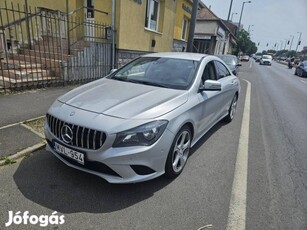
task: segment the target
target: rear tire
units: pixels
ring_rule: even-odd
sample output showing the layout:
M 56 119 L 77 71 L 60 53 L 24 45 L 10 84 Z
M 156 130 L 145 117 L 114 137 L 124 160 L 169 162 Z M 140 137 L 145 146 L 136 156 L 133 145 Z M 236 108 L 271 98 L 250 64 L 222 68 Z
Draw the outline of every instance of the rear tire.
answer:
M 237 108 L 237 103 L 238 97 L 236 93 L 235 96 L 234 96 L 229 109 L 228 112 L 227 116 L 224 119 L 224 121 L 228 123 L 232 121 L 235 115 Z
M 188 158 L 191 145 L 191 143 L 192 137 L 190 128 L 186 125 L 181 128 L 177 134 L 174 139 L 168 155 L 165 167 L 165 174 L 168 178 L 172 179 L 177 177 L 183 170 Z

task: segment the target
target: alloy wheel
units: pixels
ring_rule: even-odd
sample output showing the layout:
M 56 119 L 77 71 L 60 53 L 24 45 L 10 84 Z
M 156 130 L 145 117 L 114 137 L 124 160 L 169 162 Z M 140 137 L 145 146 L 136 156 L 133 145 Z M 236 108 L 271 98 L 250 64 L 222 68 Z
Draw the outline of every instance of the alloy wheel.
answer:
M 231 106 L 229 116 L 230 114 L 231 121 L 233 119 L 236 112 L 237 104 L 237 97 L 236 95 L 233 99 Z
M 191 138 L 190 134 L 187 130 L 183 130 L 177 138 L 175 143 L 172 155 L 172 165 L 174 172 L 178 173 L 179 172 L 182 170 L 187 160 L 191 143 Z

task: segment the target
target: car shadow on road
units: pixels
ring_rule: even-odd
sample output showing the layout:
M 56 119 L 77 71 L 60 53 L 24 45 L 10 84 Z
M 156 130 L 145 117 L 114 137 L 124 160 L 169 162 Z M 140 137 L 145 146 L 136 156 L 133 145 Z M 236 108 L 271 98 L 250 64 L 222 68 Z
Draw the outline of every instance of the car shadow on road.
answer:
M 222 121 L 219 122 L 210 129 L 206 134 L 202 136 L 199 140 L 191 149 L 189 156 L 190 157 L 206 142 L 209 138 L 221 128 L 225 125 L 228 124 L 222 120 Z
M 49 209 L 58 211 L 62 213 L 75 213 L 79 212 L 98 213 L 107 213 L 121 210 L 134 205 L 153 196 L 158 191 L 169 185 L 173 181 L 163 176 L 153 180 L 136 184 L 118 185 L 109 183 L 99 177 L 68 167 L 54 156 L 45 150 L 41 150 L 23 159 L 20 164 L 13 177 L 18 188 L 25 197 L 33 202 Z M 223 122 L 219 122 L 192 147 L 190 156 L 196 152 L 198 148 L 202 145 L 218 130 L 226 124 Z
M 13 177 L 18 188 L 25 197 L 33 202 L 52 210 L 55 210 L 64 213 L 86 212 L 91 213 L 107 213 L 124 209 L 153 196 L 158 191 L 173 181 L 162 177 L 146 182 L 134 184 L 121 185 L 111 184 L 96 176 L 73 169 L 67 166 L 50 153 L 44 150 L 40 151 L 22 160 L 18 168 Z

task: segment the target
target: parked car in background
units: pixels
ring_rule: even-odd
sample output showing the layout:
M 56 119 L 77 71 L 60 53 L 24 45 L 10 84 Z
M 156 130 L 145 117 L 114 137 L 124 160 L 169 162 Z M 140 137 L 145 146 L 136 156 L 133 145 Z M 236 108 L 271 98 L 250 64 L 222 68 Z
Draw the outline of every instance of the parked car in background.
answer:
M 183 53 L 155 53 L 140 57 L 105 77 L 77 88 L 58 98 L 50 108 L 46 116 L 45 133 L 47 144 L 46 148 L 67 165 L 76 169 L 99 176 L 111 183 L 134 183 L 149 180 L 165 174 L 170 178 L 178 176 L 182 171 L 188 159 L 191 147 L 218 122 L 223 119 L 229 123 L 234 117 L 240 90 L 240 81 L 218 57 L 203 54 Z
M 241 67 L 241 63 L 239 63 L 238 58 L 234 55 L 215 55 L 218 57 L 222 59 L 227 65 L 232 72 L 233 74 L 237 76 L 238 75 L 239 67 L 240 65 Z
M 300 58 L 295 58 L 294 61 L 294 65 L 298 65 L 301 61 Z
M 241 55 L 240 61 L 244 61 L 248 62 L 249 60 L 249 56 L 247 55 L 243 55 L 242 57 Z
M 261 56 L 262 55 L 255 55 L 254 59 L 255 59 L 256 62 L 260 62 Z
M 261 59 L 260 60 L 260 65 L 272 65 L 272 56 L 270 55 L 262 55 Z
M 299 63 L 296 67 L 294 74 L 300 76 L 300 77 L 307 76 L 307 61 L 302 61 L 304 62 Z

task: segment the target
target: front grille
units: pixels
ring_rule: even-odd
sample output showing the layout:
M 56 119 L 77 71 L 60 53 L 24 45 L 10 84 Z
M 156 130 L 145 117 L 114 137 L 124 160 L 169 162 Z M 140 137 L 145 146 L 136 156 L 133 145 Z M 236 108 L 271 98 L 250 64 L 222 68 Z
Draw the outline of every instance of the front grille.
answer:
M 101 131 L 91 129 L 80 126 L 65 122 L 49 114 L 47 114 L 47 122 L 50 129 L 53 134 L 54 135 L 61 140 L 70 145 L 74 147 L 84 148 L 85 149 L 96 150 L 100 148 L 101 148 L 105 141 L 106 137 L 105 133 Z M 72 131 L 72 138 L 70 142 L 64 141 L 62 137 L 61 131 L 64 125 L 69 126 Z

